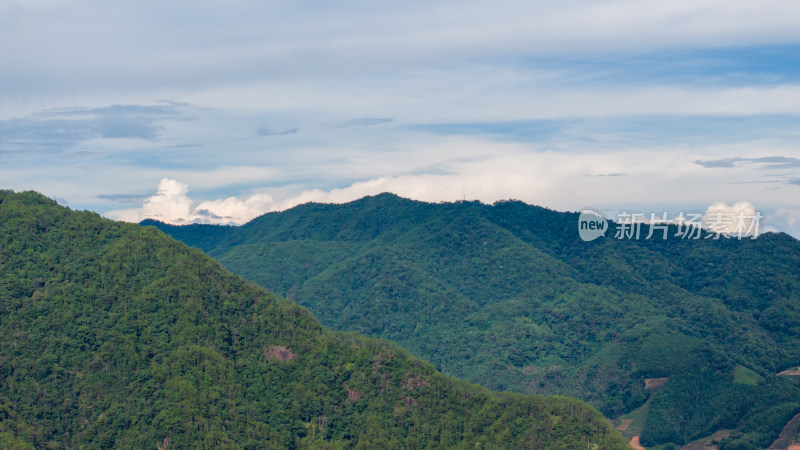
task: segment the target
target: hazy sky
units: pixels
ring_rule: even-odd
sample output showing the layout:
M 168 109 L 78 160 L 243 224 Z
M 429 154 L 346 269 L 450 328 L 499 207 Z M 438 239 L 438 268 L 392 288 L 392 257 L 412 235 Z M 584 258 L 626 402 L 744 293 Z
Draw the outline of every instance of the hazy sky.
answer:
M 705 211 L 710 204 L 747 202 L 765 215 L 765 225 L 800 236 L 800 3 L 795 0 L 545 1 L 339 1 L 164 1 L 2 0 L 0 7 L 0 188 L 41 191 L 76 209 L 92 209 L 113 218 L 136 220 L 149 216 L 171 221 L 243 222 L 259 214 L 308 201 L 345 201 L 386 191 L 428 201 L 517 199 L 559 210 L 577 210 L 589 206 L 607 211 Z

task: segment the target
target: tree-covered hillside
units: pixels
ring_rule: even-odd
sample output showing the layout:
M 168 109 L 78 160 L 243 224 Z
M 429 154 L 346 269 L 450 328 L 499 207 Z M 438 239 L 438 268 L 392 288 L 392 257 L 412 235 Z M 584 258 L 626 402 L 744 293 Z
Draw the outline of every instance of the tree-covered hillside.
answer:
M 392 343 L 322 328 L 306 310 L 226 271 L 215 261 L 151 228 L 108 221 L 93 213 L 71 211 L 38 194 L 0 191 L 0 448 L 443 448 L 626 448 L 626 444 L 597 411 L 576 400 L 491 392 L 484 388 L 447 377 Z
M 722 448 L 757 448 L 769 446 L 789 419 L 800 410 L 800 390 L 787 378 L 774 375 L 779 371 L 800 364 L 800 242 L 784 234 L 768 233 L 756 239 L 681 239 L 671 227 L 668 239 L 619 240 L 608 237 L 585 243 L 577 237 L 577 214 L 561 213 L 511 200 L 490 205 L 473 202 L 428 204 L 385 194 L 342 205 L 305 204 L 284 212 L 266 214 L 241 227 L 194 226 L 178 227 L 147 221 L 188 244 L 199 247 L 233 271 L 307 306 L 325 326 L 391 339 L 448 373 L 497 390 L 579 396 L 612 418 L 642 410 L 641 442 L 648 446 L 686 443 L 724 429 L 733 430 Z M 645 380 L 666 379 L 662 386 L 647 388 Z

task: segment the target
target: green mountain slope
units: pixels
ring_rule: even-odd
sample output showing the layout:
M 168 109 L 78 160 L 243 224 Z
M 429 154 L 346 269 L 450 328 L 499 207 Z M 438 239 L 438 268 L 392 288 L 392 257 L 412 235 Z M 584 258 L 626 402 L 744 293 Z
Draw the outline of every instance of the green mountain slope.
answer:
M 724 429 L 733 429 L 725 448 L 767 447 L 793 413 L 800 412 L 800 390 L 787 379 L 773 374 L 800 363 L 800 242 L 784 234 L 767 234 L 755 239 L 679 239 L 671 228 L 669 239 L 625 240 L 606 238 L 584 243 L 577 236 L 577 215 L 552 211 L 514 201 L 486 205 L 475 202 L 428 204 L 385 194 L 342 205 L 305 204 L 284 212 L 266 214 L 241 227 L 190 226 L 181 228 L 148 221 L 180 240 L 202 249 L 233 271 L 308 307 L 325 326 L 391 339 L 448 373 L 498 390 L 575 396 L 586 400 L 613 419 L 637 409 L 649 399 L 647 419 L 642 428 L 641 442 L 648 446 L 672 443 L 680 445 Z M 741 383 L 733 376 L 739 366 L 759 375 L 757 383 Z M 669 378 L 659 389 L 647 389 L 645 379 Z
M 0 448 L 466 448 L 626 448 L 626 444 L 597 411 L 577 400 L 492 392 L 478 386 L 449 378 L 394 344 L 322 328 L 306 310 L 224 270 L 217 262 L 153 229 L 108 221 L 92 213 L 70 211 L 37 194 L 0 191 Z

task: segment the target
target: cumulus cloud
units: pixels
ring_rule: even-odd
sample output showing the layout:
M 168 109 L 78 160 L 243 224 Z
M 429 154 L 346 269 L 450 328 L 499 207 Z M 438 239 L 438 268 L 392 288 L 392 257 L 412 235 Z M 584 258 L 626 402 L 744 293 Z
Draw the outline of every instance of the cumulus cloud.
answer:
M 273 200 L 271 196 L 267 194 L 259 193 L 243 199 L 234 197 L 230 197 L 220 200 L 205 201 L 199 204 L 194 210 L 195 214 L 208 219 L 208 223 L 219 223 L 242 224 L 270 210 L 271 209 Z
M 192 202 L 188 197 L 188 186 L 175 180 L 165 179 L 161 180 L 156 194 L 144 200 L 142 210 L 143 218 L 150 218 L 169 223 L 178 223 L 191 222 L 193 218 L 192 211 Z
M 391 151 L 375 156 L 367 152 L 350 151 L 350 159 L 324 163 L 310 177 L 306 163 L 300 172 L 286 172 L 269 165 L 193 171 L 173 171 L 173 178 L 206 191 L 227 192 L 234 186 L 252 186 L 252 193 L 268 192 L 271 196 L 197 197 L 191 207 L 176 208 L 191 199 L 181 190 L 171 197 L 162 192 L 133 215 L 133 221 L 155 216 L 154 205 L 169 199 L 174 205 L 170 211 L 183 211 L 177 218 L 160 211 L 160 216 L 177 223 L 200 222 L 223 223 L 241 223 L 262 213 L 290 208 L 310 201 L 336 203 L 348 202 L 364 196 L 390 192 L 409 198 L 426 201 L 480 200 L 487 203 L 511 198 L 560 210 L 575 210 L 587 204 L 611 210 L 624 209 L 684 211 L 704 211 L 713 200 L 723 198 L 746 198 L 771 211 L 791 205 L 795 198 L 795 188 L 770 184 L 769 197 L 758 195 L 752 184 L 731 183 L 736 179 L 760 181 L 744 167 L 715 172 L 693 163 L 698 157 L 690 150 L 677 150 L 671 147 L 648 149 L 609 150 L 602 152 L 554 151 L 514 142 L 501 142 L 469 137 L 439 138 L 427 143 L 405 142 L 401 151 Z M 107 213 L 110 217 L 124 218 L 119 211 Z M 300 153 L 313 161 L 314 154 Z M 646 203 L 641 191 L 646 188 Z M 687 190 L 694 193 L 690 199 L 686 194 Z
M 755 208 L 752 204 L 746 201 L 741 201 L 732 205 L 722 202 L 716 202 L 709 206 L 702 218 L 703 226 L 710 231 L 716 233 L 740 236 L 749 235 L 757 235 L 764 231 L 761 229 L 763 216 Z
M 244 199 L 233 197 L 217 200 L 203 202 L 196 206 L 188 194 L 188 185 L 172 179 L 164 178 L 159 183 L 157 193 L 146 198 L 143 202 L 141 209 L 114 210 L 107 213 L 109 217 L 131 222 L 137 222 L 147 219 L 152 219 L 167 223 L 179 225 L 195 223 L 218 224 L 242 224 L 270 210 L 273 198 L 267 194 L 256 194 Z
M 164 178 L 159 184 L 157 193 L 145 199 L 141 208 L 106 212 L 106 216 L 136 223 L 148 218 L 174 224 L 204 223 L 213 224 L 243 224 L 264 213 L 285 210 L 307 202 L 344 203 L 369 195 L 391 192 L 406 198 L 430 202 L 466 200 L 479 200 L 486 203 L 511 198 L 564 210 L 575 209 L 575 202 L 601 203 L 604 194 L 595 192 L 592 185 L 583 181 L 593 178 L 582 173 L 597 165 L 594 161 L 584 158 L 569 161 L 559 154 L 525 158 L 511 157 L 490 161 L 466 162 L 449 173 L 410 174 L 380 177 L 356 182 L 346 187 L 330 189 L 306 189 L 294 194 L 284 190 L 279 200 L 266 193 L 257 193 L 249 196 L 207 200 L 196 205 L 189 196 L 188 186 L 180 181 Z M 731 205 L 725 202 L 716 202 L 708 206 L 702 217 L 702 226 L 710 231 L 723 234 L 749 236 L 771 231 L 783 231 L 800 239 L 800 208 L 783 208 L 765 216 L 750 202 L 740 201 Z M 618 195 L 620 203 L 632 202 L 636 196 Z M 637 179 L 654 181 L 649 172 L 635 175 Z M 663 168 L 663 164 L 655 162 L 652 169 Z M 603 177 L 614 183 L 620 177 Z M 618 159 L 627 159 L 623 154 Z M 569 176 L 571 181 L 563 182 Z M 606 161 L 609 166 L 615 163 Z

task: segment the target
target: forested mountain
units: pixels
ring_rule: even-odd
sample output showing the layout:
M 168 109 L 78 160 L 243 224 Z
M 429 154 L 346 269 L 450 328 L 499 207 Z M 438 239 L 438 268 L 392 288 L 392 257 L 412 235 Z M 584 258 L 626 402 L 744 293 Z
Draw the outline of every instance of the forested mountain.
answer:
M 787 235 L 772 232 L 755 239 L 681 239 L 671 227 L 668 239 L 614 239 L 614 223 L 607 237 L 584 243 L 577 235 L 577 214 L 558 212 L 510 200 L 490 205 L 473 202 L 430 204 L 384 194 L 341 205 L 305 204 L 284 212 L 266 214 L 240 227 L 196 225 L 179 227 L 148 221 L 178 239 L 204 250 L 232 271 L 303 304 L 325 325 L 393 340 L 445 372 L 497 390 L 574 396 L 588 401 L 647 446 L 683 444 L 724 429 L 721 448 L 767 448 L 788 421 L 800 410 L 800 391 L 794 378 L 775 374 L 800 363 L 800 242 Z
M 491 448 L 626 448 L 625 441 L 596 410 L 577 400 L 499 393 L 440 374 L 433 367 L 392 343 L 322 328 L 305 309 L 231 273 L 203 253 L 170 238 L 154 228 L 108 221 L 91 212 L 73 212 L 38 194 L 0 191 L 0 448 Z

